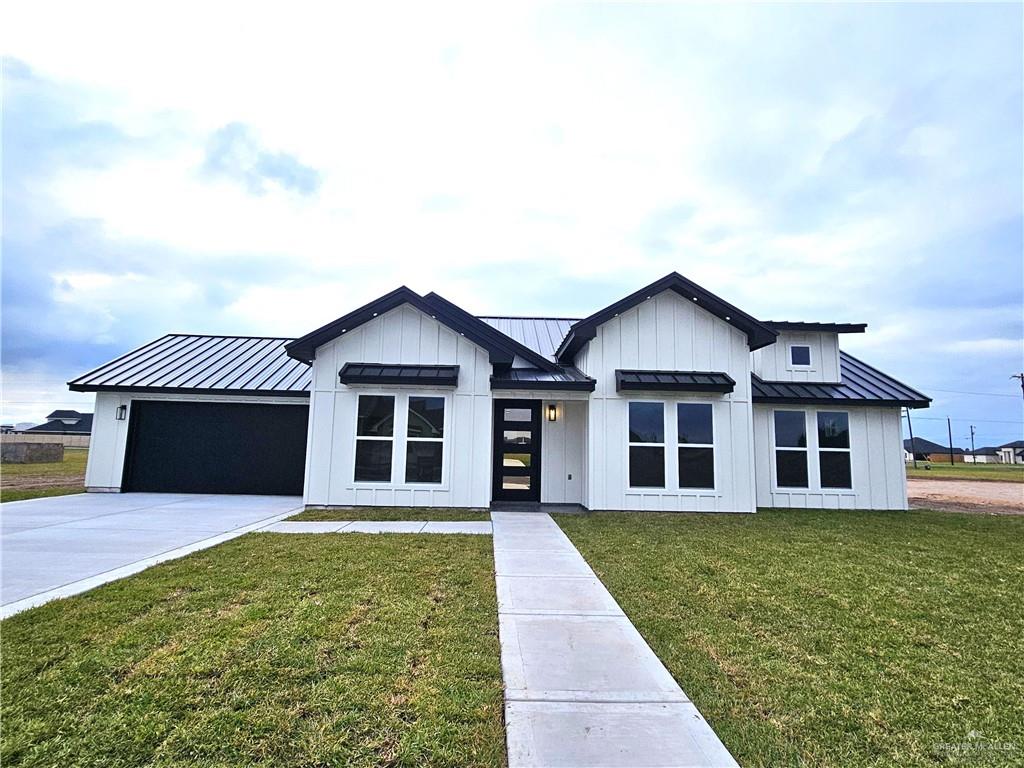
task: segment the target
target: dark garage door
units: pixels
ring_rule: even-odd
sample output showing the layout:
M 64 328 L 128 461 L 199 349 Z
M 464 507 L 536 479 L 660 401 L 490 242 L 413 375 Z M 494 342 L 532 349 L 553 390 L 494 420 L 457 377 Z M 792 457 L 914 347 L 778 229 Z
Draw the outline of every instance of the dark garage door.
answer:
M 131 405 L 128 442 L 122 490 L 152 492 L 300 495 L 303 490 L 308 404 L 286 405 L 146 401 L 133 401 Z

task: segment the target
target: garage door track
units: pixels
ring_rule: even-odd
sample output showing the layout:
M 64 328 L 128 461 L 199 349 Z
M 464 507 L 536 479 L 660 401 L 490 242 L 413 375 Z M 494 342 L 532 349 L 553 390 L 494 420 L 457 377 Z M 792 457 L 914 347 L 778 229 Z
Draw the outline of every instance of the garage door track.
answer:
M 210 546 L 286 516 L 303 505 L 300 497 L 278 496 L 208 495 L 130 493 L 126 494 L 85 494 L 7 503 L 0 506 L 0 554 L 2 558 L 2 581 L 0 595 L 3 617 L 51 598 L 72 594 L 141 569 L 156 562 Z

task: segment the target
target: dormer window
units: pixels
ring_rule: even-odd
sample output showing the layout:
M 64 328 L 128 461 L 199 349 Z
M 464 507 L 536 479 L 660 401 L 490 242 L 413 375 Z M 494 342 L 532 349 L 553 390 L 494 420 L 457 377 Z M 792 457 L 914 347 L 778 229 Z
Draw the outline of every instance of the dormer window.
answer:
M 790 365 L 796 367 L 811 367 L 811 350 L 809 345 L 792 345 L 789 347 Z

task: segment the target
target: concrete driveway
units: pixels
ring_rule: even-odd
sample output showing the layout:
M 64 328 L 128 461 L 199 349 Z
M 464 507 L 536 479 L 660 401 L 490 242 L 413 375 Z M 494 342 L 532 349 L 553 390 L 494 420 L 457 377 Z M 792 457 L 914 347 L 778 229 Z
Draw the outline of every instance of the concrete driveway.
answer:
M 303 505 L 300 497 L 129 493 L 125 494 L 86 494 L 6 503 L 0 506 L 0 573 L 0 616 L 7 616 L 50 599 L 70 595 L 129 574 L 159 562 L 207 547 L 279 520 Z

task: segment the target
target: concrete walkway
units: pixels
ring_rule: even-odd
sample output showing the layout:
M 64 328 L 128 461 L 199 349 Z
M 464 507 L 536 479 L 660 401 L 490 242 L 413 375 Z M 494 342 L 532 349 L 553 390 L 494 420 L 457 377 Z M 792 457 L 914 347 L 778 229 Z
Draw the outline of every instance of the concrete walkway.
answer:
M 557 524 L 545 513 L 492 512 L 492 518 L 502 666 L 506 689 L 506 722 L 510 768 L 529 766 L 698 766 L 715 768 L 738 765 Z
M 403 533 L 491 535 L 492 531 L 491 523 L 487 521 L 300 521 L 282 521 L 263 527 L 260 532 L 285 533 Z

